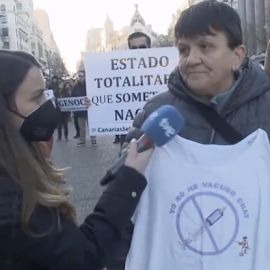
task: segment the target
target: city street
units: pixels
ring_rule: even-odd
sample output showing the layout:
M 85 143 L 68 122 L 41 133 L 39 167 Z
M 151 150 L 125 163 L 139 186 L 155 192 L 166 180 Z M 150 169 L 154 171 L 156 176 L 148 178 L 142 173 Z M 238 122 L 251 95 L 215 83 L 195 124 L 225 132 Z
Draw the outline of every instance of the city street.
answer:
M 73 188 L 71 198 L 77 209 L 78 219 L 80 224 L 87 215 L 92 212 L 94 206 L 101 194 L 103 189 L 99 184 L 99 182 L 104 175 L 107 169 L 111 166 L 118 156 L 120 144 L 114 145 L 113 143 L 114 137 L 111 136 L 107 137 L 98 137 L 98 147 L 92 147 L 90 143 L 90 137 L 87 145 L 80 147 L 76 147 L 77 140 L 72 138 L 75 134 L 74 126 L 71 121 L 69 125 L 70 141 L 68 142 L 63 141 L 61 142 L 56 142 L 57 134 L 54 135 L 53 158 L 57 165 L 63 167 L 70 167 L 66 174 L 67 184 Z

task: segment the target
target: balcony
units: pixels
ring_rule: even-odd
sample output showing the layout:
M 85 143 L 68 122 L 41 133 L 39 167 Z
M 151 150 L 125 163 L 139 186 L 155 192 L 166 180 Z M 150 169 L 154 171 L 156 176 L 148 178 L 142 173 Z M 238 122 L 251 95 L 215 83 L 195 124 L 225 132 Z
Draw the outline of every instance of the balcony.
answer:
M 19 10 L 17 9 L 16 13 L 19 15 L 26 15 L 29 19 L 30 17 L 30 15 L 28 11 L 24 10 Z
M 36 36 L 40 39 L 43 40 L 43 34 L 41 30 L 35 25 L 33 27 L 33 31 Z
M 8 37 L 9 35 L 9 29 L 7 28 L 2 28 L 2 32 L 1 30 L 2 33 L 2 37 Z
M 29 31 L 29 28 L 25 21 L 18 16 L 16 18 L 16 28 L 17 28 L 23 32 L 28 35 Z
M 10 37 L 8 36 L 2 36 L 2 42 L 6 42 L 9 43 L 10 41 Z
M 18 25 L 18 29 L 24 33 L 24 34 L 28 36 L 28 29 L 25 27 L 21 25 Z
M 3 48 L 1 49 L 10 49 L 10 43 L 8 42 L 3 42 Z

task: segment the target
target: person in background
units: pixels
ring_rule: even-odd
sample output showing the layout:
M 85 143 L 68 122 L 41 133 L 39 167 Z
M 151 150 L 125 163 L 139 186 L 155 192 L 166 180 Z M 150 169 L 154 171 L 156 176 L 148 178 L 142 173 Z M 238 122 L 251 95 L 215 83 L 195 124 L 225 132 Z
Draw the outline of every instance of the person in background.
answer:
M 45 143 L 50 139 L 58 123 L 59 110 L 51 100 L 47 100 L 44 94 L 45 84 L 40 65 L 33 55 L 20 51 L 0 50 L 0 205 L 0 270 L 7 270 L 70 270 L 99 270 L 105 268 L 108 256 L 118 248 L 125 225 L 132 216 L 147 182 L 142 173 L 145 169 L 151 157 L 153 150 L 138 154 L 135 139 L 130 146 L 130 150 L 125 163 L 116 174 L 113 182 L 108 186 L 94 208 L 94 212 L 86 217 L 82 225 L 77 225 L 75 208 L 68 196 L 70 190 L 65 187 L 65 170 L 57 168 L 50 158 L 50 151 Z M 34 132 L 42 127 L 42 132 Z
M 128 46 L 130 50 L 139 49 L 146 49 L 151 48 L 151 41 L 150 37 L 145 34 L 141 32 L 135 32 L 128 37 Z M 113 143 L 116 144 L 120 143 L 121 148 L 122 146 L 125 141 L 126 135 L 116 135 Z
M 69 96 L 71 96 L 71 90 L 73 86 L 71 80 L 67 81 L 66 80 L 65 87 L 69 93 Z M 69 113 L 68 120 L 70 123 L 72 120 L 72 113 Z
M 146 49 L 151 48 L 151 41 L 150 37 L 145 34 L 141 32 L 135 32 L 129 36 L 128 39 L 128 46 L 130 50 L 139 49 Z
M 49 80 L 45 79 L 46 90 L 50 89 L 50 84 Z
M 73 114 L 74 124 L 76 133 L 74 137 L 72 138 L 77 139 L 80 137 L 80 130 L 78 120 L 78 114 L 75 112 L 71 113 Z M 73 88 L 76 84 L 76 80 L 74 79 L 72 79 L 70 83 L 71 85 L 71 96 L 72 94 L 72 90 Z
M 84 146 L 86 142 L 86 129 L 88 122 L 88 120 L 87 111 L 77 111 L 79 112 L 74 112 L 74 120 L 76 116 L 78 120 L 79 132 L 80 132 L 79 137 L 79 141 L 77 145 L 78 146 Z M 86 92 L 85 71 L 81 71 L 80 73 L 79 71 L 78 81 L 75 85 L 72 90 L 72 97 L 86 97 L 87 93 Z M 91 142 L 92 146 L 96 146 L 97 144 L 96 136 L 91 136 Z
M 53 143 L 54 139 L 52 134 L 52 137 L 51 138 L 47 143 L 48 147 L 50 151 L 52 151 Z M 45 85 L 45 90 L 49 90 L 50 84 L 49 80 L 45 77 L 44 79 Z
M 58 142 L 62 140 L 62 128 L 64 128 L 64 133 L 65 139 L 66 141 L 70 140 L 68 138 L 69 133 L 68 130 L 68 123 L 70 115 L 70 112 L 61 112 L 61 119 L 59 123 L 57 128 L 58 132 L 58 138 L 57 140 Z M 62 98 L 70 97 L 71 95 L 70 91 L 69 84 L 68 82 L 61 82 L 60 81 L 58 91 L 56 92 L 56 96 L 55 97 L 57 102 L 57 99 Z
M 55 92 L 54 93 L 58 91 L 59 85 L 59 80 L 58 76 L 54 75 L 52 78 L 51 83 L 50 81 L 49 89 L 51 89 Z
M 71 86 L 73 87 L 76 83 L 76 79 L 71 79 Z

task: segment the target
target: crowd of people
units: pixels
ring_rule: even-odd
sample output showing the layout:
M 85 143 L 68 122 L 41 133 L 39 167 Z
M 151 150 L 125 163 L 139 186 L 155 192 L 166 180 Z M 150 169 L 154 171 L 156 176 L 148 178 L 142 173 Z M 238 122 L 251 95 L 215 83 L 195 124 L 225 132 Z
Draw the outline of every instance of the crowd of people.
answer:
M 62 79 L 57 76 L 53 76 L 51 80 L 46 80 L 46 88 L 53 90 L 54 94 L 56 100 L 60 98 L 73 97 L 86 97 L 87 93 L 86 92 L 85 71 L 80 71 L 77 78 L 73 78 L 66 80 Z M 62 134 L 64 128 L 64 138 L 67 142 L 69 139 L 69 133 L 68 124 L 73 118 L 75 127 L 76 133 L 73 138 L 76 139 L 80 139 L 76 146 L 82 146 L 86 144 L 86 139 L 88 120 L 87 111 L 76 111 L 71 113 L 69 112 L 61 112 L 61 120 L 57 128 L 58 134 L 57 142 L 61 142 L 63 138 Z M 97 144 L 96 136 L 91 136 L 91 142 L 92 146 L 96 146 Z

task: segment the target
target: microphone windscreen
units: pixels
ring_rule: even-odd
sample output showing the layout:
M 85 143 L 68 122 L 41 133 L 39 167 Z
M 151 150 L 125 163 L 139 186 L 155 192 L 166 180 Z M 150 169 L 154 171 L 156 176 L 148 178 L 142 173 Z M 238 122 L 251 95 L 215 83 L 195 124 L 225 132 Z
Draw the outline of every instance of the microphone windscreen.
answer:
M 141 130 L 146 136 L 150 140 L 157 146 L 160 147 L 164 145 L 169 142 L 172 138 L 178 134 L 183 127 L 184 127 L 185 123 L 184 119 L 177 109 L 172 106 L 168 105 L 164 105 L 150 115 L 146 120 L 142 126 Z

